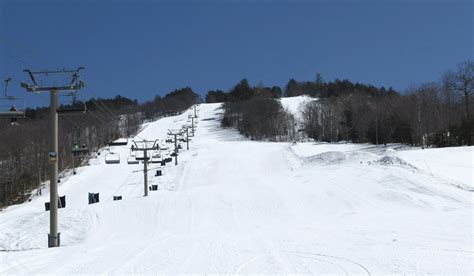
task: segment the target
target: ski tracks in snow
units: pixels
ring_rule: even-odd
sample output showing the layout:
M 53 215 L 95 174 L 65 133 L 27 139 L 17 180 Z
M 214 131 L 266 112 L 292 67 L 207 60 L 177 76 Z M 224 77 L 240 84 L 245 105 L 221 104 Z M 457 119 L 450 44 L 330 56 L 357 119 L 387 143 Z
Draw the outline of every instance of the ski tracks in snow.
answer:
M 284 251 L 288 254 L 303 258 L 308 258 L 313 259 L 331 264 L 340 269 L 347 275 L 351 275 L 355 273 L 359 274 L 364 273 L 370 276 L 371 274 L 367 267 L 358 262 L 351 259 L 342 257 L 325 254 L 316 253 L 300 251 Z M 332 260 L 331 262 L 327 259 Z

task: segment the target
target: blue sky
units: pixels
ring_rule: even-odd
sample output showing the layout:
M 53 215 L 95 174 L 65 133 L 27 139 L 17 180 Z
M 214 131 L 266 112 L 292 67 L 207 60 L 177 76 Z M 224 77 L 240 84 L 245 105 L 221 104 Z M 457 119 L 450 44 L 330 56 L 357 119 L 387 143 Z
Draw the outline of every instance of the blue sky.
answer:
M 87 85 L 82 97 L 111 97 L 119 94 L 141 101 L 150 100 L 156 95 L 162 95 L 176 88 L 190 86 L 197 92 L 204 95 L 210 89 L 228 90 L 244 77 L 253 84 L 278 85 L 283 87 L 291 77 L 297 80 L 313 80 L 319 71 L 327 81 L 337 78 L 394 88 L 400 91 L 423 82 L 436 81 L 446 69 L 454 69 L 457 63 L 474 58 L 473 1 L 410 1 L 406 0 L 358 1 L 123 1 L 14 1 L 0 0 L 0 76 L 12 76 L 16 82 L 12 84 L 12 91 L 26 97 L 31 105 L 47 105 L 49 99 L 44 95 L 27 94 L 19 87 L 18 80 L 28 80 L 22 69 L 52 69 L 86 66 L 82 76 Z

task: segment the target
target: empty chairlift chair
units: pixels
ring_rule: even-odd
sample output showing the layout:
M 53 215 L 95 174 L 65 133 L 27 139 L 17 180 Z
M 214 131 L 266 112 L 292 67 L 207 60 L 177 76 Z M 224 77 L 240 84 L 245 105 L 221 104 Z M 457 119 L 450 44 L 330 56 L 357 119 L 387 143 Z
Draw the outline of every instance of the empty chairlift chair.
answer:
M 119 139 L 112 141 L 109 143 L 109 146 L 127 146 L 128 142 L 128 139 L 126 138 L 119 138 Z
M 152 151 L 152 156 L 151 163 L 160 163 L 162 162 L 162 158 L 160 153 L 158 151 L 154 151 L 153 153 Z
M 135 159 L 138 161 L 143 161 L 145 160 L 144 153 L 143 151 L 137 151 L 135 155 Z M 151 157 L 150 155 L 147 155 L 147 161 L 150 161 Z
M 73 101 L 70 103 L 66 105 L 62 105 L 57 108 L 56 111 L 58 115 L 81 115 L 86 113 L 87 111 L 87 107 L 85 103 L 85 102 L 76 101 L 75 98 L 77 95 L 76 91 L 67 95 L 73 97 Z
M 163 156 L 166 163 L 167 161 L 167 163 L 172 161 L 172 158 L 170 153 L 169 151 L 164 155 Z
M 127 163 L 130 164 L 139 164 L 139 160 L 136 159 L 135 156 L 131 156 L 131 155 L 127 157 Z
M 136 153 L 132 150 L 130 150 L 130 154 L 127 158 L 127 164 L 139 164 L 139 162 L 136 158 Z
M 106 154 L 105 159 L 105 163 L 108 164 L 119 164 L 120 162 L 120 155 L 118 153 L 110 152 Z

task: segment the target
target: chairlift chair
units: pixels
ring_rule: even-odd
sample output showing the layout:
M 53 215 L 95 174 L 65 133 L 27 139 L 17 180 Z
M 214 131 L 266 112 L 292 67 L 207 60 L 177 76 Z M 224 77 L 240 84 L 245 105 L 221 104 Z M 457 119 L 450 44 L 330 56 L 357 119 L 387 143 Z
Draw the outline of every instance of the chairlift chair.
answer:
M 172 159 L 171 155 L 169 151 L 164 151 L 166 152 L 162 153 L 162 160 L 164 160 L 166 162 L 171 162 L 172 160 Z
M 144 152 L 142 151 L 137 151 L 135 155 L 135 159 L 139 161 L 144 161 L 146 159 L 146 160 L 150 160 L 151 156 L 147 155 L 147 159 L 146 157 L 145 159 Z
M 86 154 L 90 151 L 88 149 L 85 145 L 80 146 L 82 147 L 77 146 L 73 147 L 72 152 L 73 156 L 81 156 Z
M 23 118 L 25 117 L 25 112 L 24 110 L 16 111 L 9 111 L 1 110 L 0 108 L 0 118 L 8 119 Z
M 126 138 L 119 138 L 119 139 L 109 142 L 109 146 L 126 146 L 128 143 L 128 139 Z
M 105 163 L 108 164 L 119 164 L 120 162 L 120 155 L 118 153 L 110 152 L 106 154 L 105 159 Z
M 161 158 L 161 156 L 159 152 L 160 151 L 153 151 L 152 153 L 152 157 L 155 158 Z
M 136 159 L 135 156 L 128 156 L 127 161 L 128 164 L 139 164 L 139 160 Z
M 160 157 L 158 158 L 152 158 L 150 162 L 151 163 L 156 163 L 161 164 L 162 160 L 162 158 Z
M 87 106 L 85 102 L 78 101 L 76 100 L 77 92 L 73 92 L 66 95 L 64 96 L 68 96 L 73 98 L 72 102 L 70 104 L 64 105 L 59 106 L 56 110 L 57 114 L 60 115 L 78 115 L 85 114 L 87 111 Z
M 26 101 L 23 99 L 17 98 L 13 96 L 7 94 L 7 90 L 9 81 L 11 81 L 11 78 L 7 78 L 6 80 L 5 78 L 5 86 L 4 93 L 3 97 L 0 98 L 0 101 L 4 102 L 8 102 L 8 104 L 4 104 L 0 105 L 0 118 L 12 119 L 12 123 L 14 118 L 15 119 L 20 118 L 25 118 Z M 16 107 L 21 105 L 23 107 L 19 109 L 21 110 L 16 110 Z
M 151 155 L 152 155 L 151 163 L 160 163 L 162 162 L 162 158 L 161 154 L 157 151 L 153 151 Z

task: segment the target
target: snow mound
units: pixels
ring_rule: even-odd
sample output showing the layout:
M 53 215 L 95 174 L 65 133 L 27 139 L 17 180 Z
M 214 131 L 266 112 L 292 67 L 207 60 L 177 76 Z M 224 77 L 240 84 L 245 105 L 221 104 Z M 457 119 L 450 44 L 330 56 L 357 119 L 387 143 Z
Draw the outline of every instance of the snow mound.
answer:
M 398 157 L 394 156 L 384 156 L 382 157 L 372 163 L 386 166 L 394 165 L 403 166 L 409 167 L 413 169 L 417 169 L 416 167 L 410 164 L 404 160 Z
M 319 163 L 323 165 L 340 164 L 340 163 L 360 161 L 367 158 L 368 155 L 366 153 L 358 152 L 352 152 L 332 151 L 328 151 L 313 156 L 307 157 L 306 160 L 308 162 L 314 162 Z

